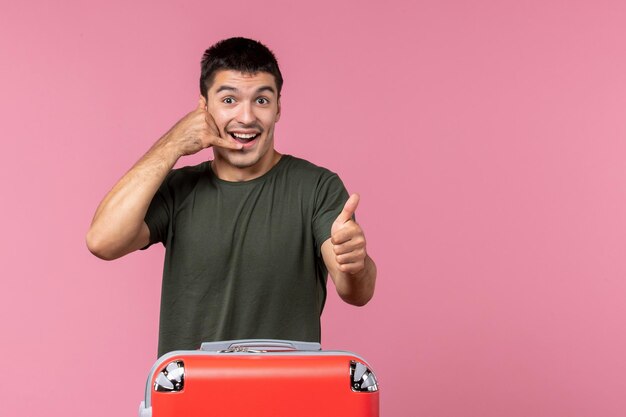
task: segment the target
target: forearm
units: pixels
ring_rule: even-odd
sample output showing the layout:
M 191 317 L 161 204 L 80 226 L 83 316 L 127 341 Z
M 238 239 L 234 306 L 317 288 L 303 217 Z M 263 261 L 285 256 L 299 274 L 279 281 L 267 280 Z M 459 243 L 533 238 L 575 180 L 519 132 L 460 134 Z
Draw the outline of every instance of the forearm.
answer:
M 151 201 L 161 184 L 180 156 L 166 134 L 153 145 L 150 149 L 118 182 L 104 198 L 96 210 L 91 226 L 87 234 L 87 244 L 89 248 L 95 255 L 105 259 L 113 259 L 125 254 L 141 230 L 145 216 Z
M 347 303 L 358 306 L 362 306 L 368 303 L 373 296 L 374 292 L 377 273 L 377 269 L 375 263 L 368 255 L 365 259 L 364 268 L 359 272 L 353 274 L 342 272 L 338 268 L 333 271 L 334 275 L 332 277 L 339 295 Z
M 176 123 L 124 176 L 105 197 L 97 209 L 91 226 L 87 234 L 87 244 L 91 252 L 104 259 L 114 259 L 148 244 L 149 238 L 149 231 L 144 223 L 144 219 L 152 199 L 165 178 L 180 157 L 184 155 L 191 155 L 211 146 L 218 146 L 235 150 L 242 150 L 242 145 L 231 139 L 222 138 L 213 118 L 207 111 L 207 101 L 201 95 L 196 109 L 190 112 Z

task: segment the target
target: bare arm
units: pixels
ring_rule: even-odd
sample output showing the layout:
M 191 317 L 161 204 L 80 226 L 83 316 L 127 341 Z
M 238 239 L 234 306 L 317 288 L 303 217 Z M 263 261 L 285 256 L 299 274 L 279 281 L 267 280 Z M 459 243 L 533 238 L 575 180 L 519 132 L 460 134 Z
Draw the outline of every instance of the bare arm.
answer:
M 362 229 L 352 218 L 359 201 L 359 195 L 354 193 L 346 203 L 343 210 L 333 224 L 331 230 L 331 237 L 322 244 L 321 250 L 323 259 L 340 297 L 349 304 L 360 306 L 364 305 L 373 297 L 377 272 L 376 265 L 366 252 L 365 237 Z
M 231 149 L 240 149 L 241 145 L 232 140 L 221 138 L 212 118 L 206 110 L 206 102 L 201 96 L 197 108 L 185 116 L 151 147 L 149 151 L 127 172 L 104 198 L 97 209 L 86 237 L 86 242 L 90 251 L 99 258 L 109 260 L 118 258 L 143 247 L 149 243 L 150 233 L 144 219 L 151 201 L 164 179 L 181 156 L 193 154 L 211 146 L 219 146 Z

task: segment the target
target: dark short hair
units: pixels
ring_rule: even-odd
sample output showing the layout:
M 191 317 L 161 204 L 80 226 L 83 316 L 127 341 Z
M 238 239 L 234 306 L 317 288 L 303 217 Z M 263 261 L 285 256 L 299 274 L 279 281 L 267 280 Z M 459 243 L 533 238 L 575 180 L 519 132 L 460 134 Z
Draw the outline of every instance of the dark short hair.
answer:
M 214 80 L 215 72 L 222 70 L 234 70 L 249 74 L 255 74 L 259 72 L 266 72 L 272 74 L 275 79 L 278 95 L 280 96 L 283 80 L 277 61 L 271 50 L 259 42 L 251 39 L 240 37 L 234 37 L 217 42 L 205 51 L 201 63 L 200 92 L 207 99 L 207 92 Z

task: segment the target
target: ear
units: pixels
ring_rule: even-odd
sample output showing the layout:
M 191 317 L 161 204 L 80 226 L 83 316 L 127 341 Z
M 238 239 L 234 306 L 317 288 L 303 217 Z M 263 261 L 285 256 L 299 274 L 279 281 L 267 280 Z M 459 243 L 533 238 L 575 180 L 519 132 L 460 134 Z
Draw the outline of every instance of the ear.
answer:
M 207 101 L 203 95 L 200 95 L 198 104 L 198 108 L 206 111 L 208 107 Z
M 278 122 L 280 118 L 281 112 L 281 104 L 280 97 L 279 95 L 277 102 L 277 111 L 276 118 L 275 122 Z

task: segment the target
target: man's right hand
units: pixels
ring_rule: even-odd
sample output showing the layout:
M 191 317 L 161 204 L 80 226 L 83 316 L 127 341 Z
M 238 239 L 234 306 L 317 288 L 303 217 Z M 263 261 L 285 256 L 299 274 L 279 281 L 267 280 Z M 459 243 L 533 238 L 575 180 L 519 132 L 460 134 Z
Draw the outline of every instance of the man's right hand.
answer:
M 163 181 L 181 156 L 194 154 L 206 148 L 213 146 L 237 150 L 243 146 L 230 137 L 224 138 L 220 136 L 219 130 L 214 120 L 207 110 L 205 98 L 200 97 L 198 107 L 180 120 L 150 148 L 148 152 L 125 174 L 105 197 L 98 207 L 86 237 L 88 249 L 101 259 L 114 259 L 141 248 L 149 243 L 150 233 L 144 219 L 151 201 Z
M 236 150 L 240 150 L 243 146 L 229 137 L 225 138 L 221 137 L 219 130 L 212 116 L 207 110 L 207 106 L 205 98 L 202 95 L 199 99 L 197 108 L 190 112 L 175 124 L 166 134 L 164 139 L 168 144 L 173 146 L 179 156 L 190 155 L 194 154 L 206 148 L 213 146 Z

